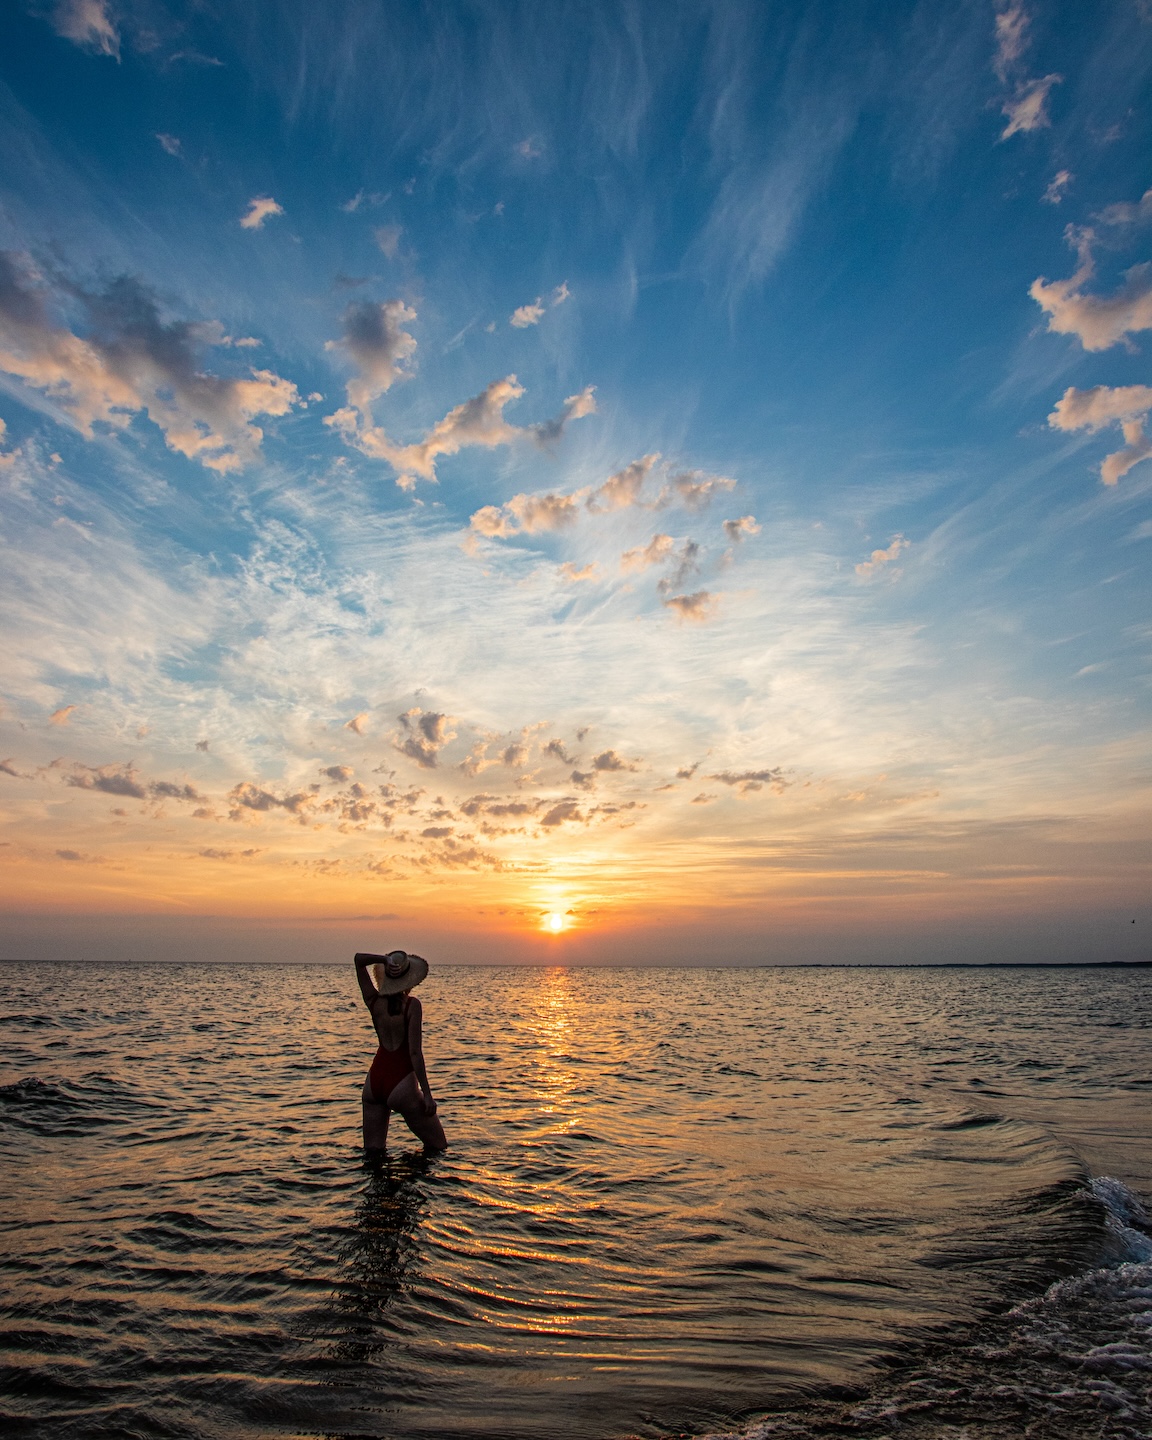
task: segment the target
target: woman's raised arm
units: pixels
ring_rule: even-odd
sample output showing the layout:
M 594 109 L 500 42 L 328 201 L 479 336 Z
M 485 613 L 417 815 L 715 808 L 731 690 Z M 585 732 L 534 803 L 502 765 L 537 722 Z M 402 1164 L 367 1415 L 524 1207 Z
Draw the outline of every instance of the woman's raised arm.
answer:
M 362 996 L 367 1007 L 371 1010 L 374 1002 L 379 996 L 379 992 L 374 984 L 368 968 L 372 964 L 383 960 L 384 956 L 363 952 L 357 952 L 354 958 L 356 973 Z

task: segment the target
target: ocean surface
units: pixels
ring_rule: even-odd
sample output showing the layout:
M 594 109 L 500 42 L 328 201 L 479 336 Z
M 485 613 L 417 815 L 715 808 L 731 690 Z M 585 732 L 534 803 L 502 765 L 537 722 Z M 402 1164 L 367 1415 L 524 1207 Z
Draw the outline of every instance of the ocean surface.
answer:
M 360 1152 L 359 1091 L 375 1045 L 351 968 L 12 963 L 0 965 L 0 1432 L 9 1437 L 471 1437 L 476 1440 L 615 1440 L 688 1434 L 1135 1437 L 1152 1435 L 1152 1245 L 1141 1201 L 1152 1198 L 1152 971 L 1144 969 L 532 969 L 435 966 L 423 989 L 428 1065 L 452 1148 L 427 1158 L 395 1116 L 388 1159 L 371 1167 Z

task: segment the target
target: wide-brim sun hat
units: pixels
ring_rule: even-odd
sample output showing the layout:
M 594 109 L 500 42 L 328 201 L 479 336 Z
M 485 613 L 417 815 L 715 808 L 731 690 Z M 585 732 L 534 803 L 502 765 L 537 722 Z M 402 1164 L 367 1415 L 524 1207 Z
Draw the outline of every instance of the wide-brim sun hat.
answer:
M 409 990 L 422 982 L 429 974 L 429 964 L 423 957 L 403 951 L 392 951 L 374 964 L 374 975 L 378 991 L 381 995 L 390 995 Z M 387 970 L 398 965 L 404 966 L 394 974 L 388 974 Z

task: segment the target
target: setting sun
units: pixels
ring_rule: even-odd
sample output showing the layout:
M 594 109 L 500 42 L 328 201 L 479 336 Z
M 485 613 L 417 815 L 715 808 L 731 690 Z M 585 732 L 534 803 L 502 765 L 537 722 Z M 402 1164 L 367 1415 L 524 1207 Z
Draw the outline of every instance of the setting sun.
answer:
M 549 912 L 544 917 L 544 928 L 554 934 L 559 933 L 565 929 L 567 925 L 567 920 L 564 914 L 557 912 Z

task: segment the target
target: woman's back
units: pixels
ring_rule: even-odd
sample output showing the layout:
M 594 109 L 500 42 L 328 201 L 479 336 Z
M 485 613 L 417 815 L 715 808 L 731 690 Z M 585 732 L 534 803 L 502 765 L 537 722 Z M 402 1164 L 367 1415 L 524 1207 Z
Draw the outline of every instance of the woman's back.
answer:
M 371 1005 L 371 1014 L 373 1023 L 380 1045 L 388 1051 L 395 1051 L 408 1046 L 408 1014 L 410 1005 L 420 1003 L 411 997 L 405 995 L 397 1013 L 390 1013 L 389 997 L 381 996 Z

